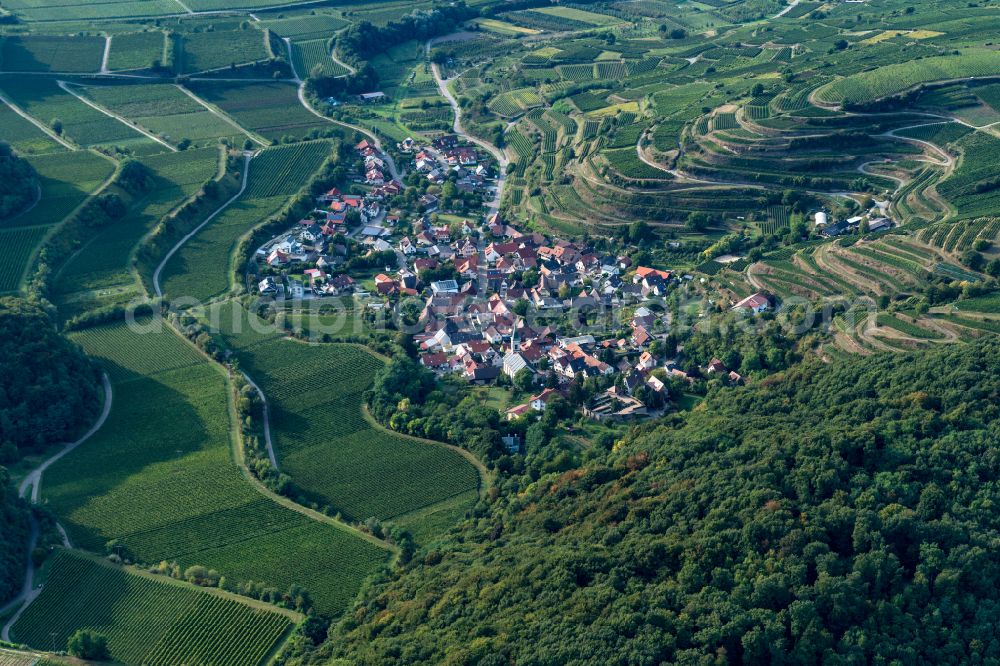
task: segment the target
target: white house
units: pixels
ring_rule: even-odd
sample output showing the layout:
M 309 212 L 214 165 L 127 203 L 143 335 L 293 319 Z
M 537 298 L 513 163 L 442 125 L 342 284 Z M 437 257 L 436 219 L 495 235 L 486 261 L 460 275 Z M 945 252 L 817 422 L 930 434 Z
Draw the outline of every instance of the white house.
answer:
M 258 283 L 259 292 L 263 295 L 275 295 L 278 291 L 278 287 L 273 278 L 271 277 L 266 277 Z
M 770 298 L 762 292 L 758 292 L 741 300 L 733 306 L 732 310 L 747 310 L 752 311 L 755 315 L 771 308 Z
M 558 395 L 555 389 L 547 388 L 539 394 L 535 396 L 532 396 L 529 402 L 530 406 L 536 411 L 543 411 L 550 400 Z

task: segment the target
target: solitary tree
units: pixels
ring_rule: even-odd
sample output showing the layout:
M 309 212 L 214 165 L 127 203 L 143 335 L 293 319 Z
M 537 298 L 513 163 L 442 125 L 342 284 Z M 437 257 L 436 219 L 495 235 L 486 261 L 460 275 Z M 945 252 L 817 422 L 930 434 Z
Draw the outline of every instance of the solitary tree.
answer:
M 107 641 L 106 637 L 91 630 L 80 629 L 73 633 L 68 640 L 67 647 L 67 651 L 72 655 L 82 659 L 102 661 L 106 660 L 110 657 L 107 647 Z

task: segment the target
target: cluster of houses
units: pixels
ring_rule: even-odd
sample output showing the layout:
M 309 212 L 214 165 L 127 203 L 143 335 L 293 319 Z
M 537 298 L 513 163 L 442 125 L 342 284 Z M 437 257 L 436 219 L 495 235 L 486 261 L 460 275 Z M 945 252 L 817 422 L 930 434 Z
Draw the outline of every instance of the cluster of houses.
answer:
M 388 168 L 384 156 L 373 143 L 363 139 L 354 148 L 364 163 L 364 182 L 370 186 L 365 194 L 345 194 L 335 187 L 316 197 L 316 208 L 289 231 L 271 240 L 257 251 L 258 258 L 270 269 L 285 269 L 296 266 L 302 269 L 302 280 L 289 280 L 287 285 L 270 274 L 258 282 L 258 291 L 261 295 L 300 298 L 311 295 L 324 296 L 351 293 L 356 285 L 348 275 L 330 273 L 346 260 L 348 250 L 345 242 L 336 243 L 335 238 L 355 235 L 372 251 L 386 251 L 392 248 L 386 240 L 392 233 L 391 227 L 398 223 L 398 216 L 386 215 L 385 202 L 403 191 L 403 185 L 387 176 Z
M 356 151 L 364 162 L 363 170 L 365 183 L 376 188 L 380 188 L 383 194 L 395 195 L 401 193 L 402 185 L 387 176 L 388 167 L 385 157 L 374 144 L 365 139 L 355 146 Z
M 265 296 L 283 296 L 291 298 L 301 298 L 308 295 L 339 295 L 353 290 L 353 281 L 346 275 L 335 276 L 330 273 L 343 264 L 348 256 L 348 246 L 344 238 L 350 234 L 348 221 L 351 211 L 357 214 L 358 223 L 363 225 L 382 216 L 381 197 L 346 195 L 334 188 L 316 198 L 316 207 L 309 216 L 299 221 L 293 228 L 273 239 L 257 250 L 258 263 L 273 271 L 297 267 L 302 269 L 302 280 L 290 280 L 286 286 L 273 275 L 267 275 L 258 282 L 258 292 Z
M 633 266 L 629 257 L 599 252 L 587 245 L 520 231 L 496 213 L 481 223 L 466 220 L 452 225 L 434 223 L 432 194 L 421 199 L 422 215 L 405 231 L 399 230 L 399 217 L 384 210 L 386 200 L 402 191 L 402 184 L 387 178 L 387 165 L 379 150 L 366 140 L 354 146 L 363 163 L 367 193 L 347 195 L 334 188 L 317 197 L 313 213 L 258 250 L 258 263 L 266 266 L 257 285 L 260 295 L 301 299 L 354 293 L 380 308 L 403 296 L 423 299 L 422 330 L 413 335 L 421 364 L 439 375 L 460 376 L 473 383 L 491 383 L 503 376 L 517 384 L 549 387 L 506 412 L 510 420 L 544 407 L 580 378 L 595 378 L 601 389 L 586 406 L 583 413 L 597 420 L 625 420 L 656 414 L 670 400 L 663 378 L 672 375 L 694 380 L 659 354 L 656 341 L 666 336 L 666 322 L 643 301 L 665 297 L 674 286 L 693 277 L 650 266 Z M 412 154 L 414 167 L 432 180 L 435 172 L 456 173 L 459 179 L 479 188 L 489 175 L 474 148 L 460 146 L 457 136 L 445 135 L 422 147 L 410 138 L 397 144 L 401 152 Z M 373 293 L 360 288 L 343 265 L 360 248 L 362 253 L 387 253 L 385 271 L 375 275 Z M 615 322 L 616 335 L 603 339 L 575 330 L 570 322 L 583 313 L 616 313 L 629 312 L 628 322 Z M 771 297 L 759 292 L 739 301 L 732 307 L 756 315 L 774 306 Z M 743 379 L 714 359 L 702 374 L 718 374 L 731 384 Z M 526 312 L 546 315 L 528 322 Z
M 671 286 L 686 278 L 670 271 L 644 266 L 633 267 L 628 257 L 597 254 L 581 244 L 524 233 L 493 215 L 482 228 L 466 220 L 448 243 L 450 228 L 429 226 L 414 240 L 405 236 L 396 248 L 406 263 L 394 274 L 383 273 L 376 277 L 376 290 L 384 296 L 425 296 L 422 319 L 426 326 L 413 336 L 422 365 L 440 375 L 458 375 L 473 383 L 490 383 L 502 374 L 512 380 L 527 371 L 538 384 L 555 381 L 562 387 L 579 377 L 609 378 L 615 391 L 601 393 L 601 403 L 587 408 L 593 418 L 633 418 L 648 415 L 645 405 L 636 404 L 634 394 L 639 389 L 665 396 L 665 384 L 652 373 L 666 364 L 650 350 L 654 341 L 665 336 L 662 317 L 640 303 L 646 299 L 665 296 Z M 628 336 L 599 340 L 592 335 L 563 334 L 560 325 L 531 326 L 522 315 L 527 306 L 554 316 L 576 311 L 610 311 L 636 305 L 628 324 Z M 773 306 L 769 297 L 761 292 L 739 302 L 733 307 L 757 314 Z M 446 265 L 452 268 L 453 278 L 421 282 L 425 269 L 436 271 Z M 548 393 L 512 409 L 507 415 L 513 418 L 542 405 Z M 525 275 L 534 274 L 530 284 L 525 284 Z
M 455 185 L 459 192 L 466 193 L 483 192 L 494 178 L 494 174 L 490 166 L 483 161 L 475 146 L 462 145 L 457 135 L 450 134 L 435 138 L 429 146 L 420 146 L 410 137 L 396 144 L 400 151 L 413 156 L 413 168 L 434 184 L 443 184 L 453 173 L 456 177 Z

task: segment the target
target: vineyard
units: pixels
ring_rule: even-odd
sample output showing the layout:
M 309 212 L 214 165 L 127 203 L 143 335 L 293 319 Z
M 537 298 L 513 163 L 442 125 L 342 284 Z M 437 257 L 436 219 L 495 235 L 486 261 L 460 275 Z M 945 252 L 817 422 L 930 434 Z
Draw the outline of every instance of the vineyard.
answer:
M 100 69 L 105 40 L 100 37 L 73 37 L 33 35 L 31 36 L 10 36 L 0 37 L 0 61 L 3 71 L 10 72 L 95 72 Z
M 523 175 L 527 166 L 533 159 L 535 151 L 535 147 L 531 139 L 526 136 L 516 127 L 507 133 L 506 138 L 509 145 L 514 151 L 516 155 L 515 166 L 515 175 L 519 176 Z
M 47 231 L 46 227 L 25 227 L 5 230 L 0 230 L 0 293 L 16 291 L 34 250 L 39 244 Z
M 30 122 L 17 114 L 8 106 L 0 104 L 0 136 L 22 155 L 29 155 L 56 152 L 64 150 L 62 146 Z
M 225 381 L 222 374 L 161 322 L 139 321 L 149 332 L 132 332 L 123 323 L 91 329 L 73 336 L 89 354 L 98 358 L 114 379 L 114 404 L 105 426 L 88 443 L 54 465 L 46 474 L 43 493 L 50 507 L 60 515 L 75 545 L 99 552 L 114 538 L 141 563 L 177 560 L 182 566 L 201 565 L 218 570 L 235 585 L 256 580 L 282 591 L 297 583 L 308 590 L 318 611 L 331 616 L 343 610 L 364 578 L 383 562 L 389 553 L 339 527 L 326 524 L 262 497 L 232 461 Z
M 242 29 L 185 34 L 182 39 L 181 67 L 178 67 L 178 73 L 192 73 L 234 66 L 242 63 L 262 61 L 269 59 L 269 54 L 265 44 L 263 31 L 249 27 Z
M 647 179 L 662 180 L 671 178 L 670 174 L 651 166 L 640 160 L 634 147 L 602 151 L 602 154 L 612 168 L 624 177 L 638 180 Z
M 164 60 L 165 34 L 158 30 L 144 32 L 128 33 L 113 36 L 108 59 L 108 68 L 112 71 L 133 70 L 151 68 L 156 62 L 166 66 Z
M 262 388 L 272 407 L 272 426 L 280 467 L 304 490 L 346 517 L 362 521 L 373 515 L 384 521 L 477 489 L 480 482 L 475 468 L 460 456 L 440 446 L 411 440 L 373 426 L 362 414 L 362 394 L 370 385 L 382 362 L 361 347 L 341 344 L 309 346 L 275 336 L 243 340 L 237 334 L 233 342 L 243 367 Z M 252 331 L 244 312 L 241 330 Z M 232 315 L 223 311 L 222 321 L 232 321 Z
M 296 618 L 290 614 L 255 606 L 237 599 L 136 573 L 84 556 L 63 551 L 54 555 L 46 584 L 37 600 L 31 604 L 16 624 L 13 633 L 17 640 L 37 648 L 64 647 L 73 631 L 83 628 L 94 630 L 106 636 L 110 653 L 117 662 L 155 666 L 184 666 L 190 664 L 229 666 L 257 666 L 287 634 Z
M 766 214 L 762 219 L 757 221 L 756 225 L 763 235 L 774 235 L 789 227 L 789 208 L 782 206 L 771 206 L 766 210 Z
M 618 61 L 616 62 L 599 62 L 596 64 L 597 70 L 597 78 L 604 79 L 609 79 L 620 80 L 626 77 L 628 73 L 625 62 Z
M 348 24 L 344 19 L 327 14 L 318 14 L 316 15 L 302 16 L 264 21 L 264 25 L 281 37 L 296 40 L 328 39 L 330 35 Z
M 954 141 L 954 148 L 962 153 L 963 158 L 951 175 L 935 187 L 939 194 L 957 209 L 959 218 L 994 216 L 1000 208 L 1000 181 L 993 163 L 1000 146 L 1000 139 L 983 132 L 974 132 Z
M 174 153 L 162 153 L 142 160 L 152 173 L 152 188 L 138 196 L 114 186 L 109 192 L 118 195 L 126 208 L 124 215 L 91 234 L 89 240 L 64 264 L 55 283 L 55 300 L 63 309 L 62 316 L 67 317 L 100 307 L 104 304 L 101 294 L 92 290 L 114 290 L 116 301 L 126 297 L 125 293 L 138 287 L 130 269 L 130 257 L 144 235 L 150 231 L 162 217 L 200 189 L 204 183 L 215 177 L 219 167 L 219 150 L 214 147 Z
M 603 26 L 616 24 L 621 22 L 621 20 L 609 15 L 579 9 L 571 7 L 559 6 L 554 6 L 531 10 L 537 13 L 548 15 L 592 25 Z
M 734 113 L 720 113 L 715 116 L 712 122 L 712 126 L 714 130 L 725 130 L 734 129 L 739 126 Z
M 252 232 L 296 226 L 314 185 L 360 195 L 370 190 L 353 146 L 369 131 L 397 159 L 407 191 L 383 199 L 391 248 L 429 224 L 481 225 L 492 213 L 537 240 L 487 226 L 477 240 L 560 247 L 571 239 L 595 270 L 571 280 L 573 304 L 583 288 L 631 314 L 635 266 L 658 266 L 679 275 L 666 298 L 710 323 L 728 320 L 733 301 L 764 290 L 787 312 L 831 315 L 799 341 L 772 339 L 752 350 L 741 340 L 674 338 L 684 366 L 735 356 L 753 391 L 767 372 L 815 354 L 832 363 L 852 355 L 931 348 L 1000 333 L 997 263 L 1000 256 L 1000 54 L 994 33 L 1000 22 L 992 3 L 834 3 L 745 0 L 469 3 L 271 0 L 0 0 L 0 138 L 37 170 L 42 196 L 30 211 L 0 222 L 0 292 L 36 296 L 112 381 L 111 411 L 96 433 L 47 468 L 38 488 L 43 510 L 58 520 L 73 548 L 55 548 L 38 571 L 39 595 L 13 627 L 13 639 L 38 650 L 63 650 L 74 631 L 88 628 L 107 637 L 113 662 L 129 666 L 244 666 L 333 661 L 357 638 L 370 644 L 369 662 L 440 662 L 428 637 L 396 632 L 409 616 L 461 632 L 462 599 L 428 589 L 434 604 L 392 592 L 420 567 L 461 568 L 463 553 L 495 551 L 518 538 L 513 513 L 530 514 L 542 495 L 573 493 L 603 481 L 573 472 L 611 450 L 629 479 L 650 474 L 617 448 L 630 427 L 578 421 L 539 443 L 557 409 L 539 427 L 501 420 L 523 391 L 440 382 L 448 404 L 489 408 L 458 420 L 448 442 L 480 418 L 491 430 L 462 449 L 393 432 L 372 419 L 364 402 L 400 332 L 381 325 L 393 301 L 380 295 L 267 299 L 273 323 L 249 315 L 257 280 L 270 275 L 287 287 L 308 281 L 300 262 L 349 274 L 368 295 L 384 263 L 356 233 L 307 247 L 308 258 L 283 267 L 236 266 L 267 240 Z M 511 160 L 500 202 L 480 202 L 499 182 L 481 170 L 441 168 L 447 182 L 431 182 L 412 165 L 427 142 L 456 131 L 496 145 Z M 522 246 L 513 262 L 482 261 L 483 286 L 561 291 L 557 253 Z M 702 626 L 701 633 L 655 630 L 684 644 L 684 658 L 750 659 L 755 646 Z M 470 634 L 466 650 L 443 655 L 455 661 L 525 660 L 507 649 L 509 627 L 499 625 Z M 182 237 L 159 274 L 164 304 L 181 311 L 172 327 L 148 315 L 126 325 L 116 308 L 153 298 L 147 278 Z M 822 209 L 831 223 L 877 213 L 893 223 L 876 234 L 863 225 L 831 240 L 812 222 Z M 216 570 L 221 588 L 201 588 L 152 571 L 161 562 Z M 613 329 L 595 353 L 614 365 L 641 352 Z M 572 536 L 573 524 L 540 516 L 522 522 L 546 542 Z M 259 386 L 268 406 L 240 424 L 251 390 L 234 394 L 234 380 L 243 371 Z M 420 418 L 405 399 L 407 432 L 439 432 L 440 406 Z M 148 168 L 149 181 L 131 189 L 109 179 L 133 160 Z M 456 266 L 443 246 L 421 281 L 443 280 Z M 101 187 L 110 214 L 69 217 Z M 211 360 L 183 336 L 219 344 L 228 365 Z M 486 503 L 511 493 L 509 517 L 489 521 Z M 498 432 L 523 436 L 523 455 L 503 455 Z M 510 592 L 483 578 L 470 594 L 501 599 Z M 0 666 L 43 666 L 6 648 Z M 438 65 L 461 110 L 458 119 L 430 64 Z M 782 312 L 750 319 L 777 336 Z M 277 473 L 262 459 L 264 412 Z M 166 217 L 203 188 L 206 198 L 177 218 Z M 553 307 L 552 331 L 564 336 L 571 323 Z M 588 584 L 588 577 L 571 565 L 566 590 Z M 377 30 L 408 15 L 414 30 Z M 324 627 L 306 613 L 333 622 L 329 643 L 320 647 Z M 330 56 L 333 48 L 359 70 L 352 76 Z M 994 648 L 963 640 L 973 658 Z M 611 280 L 604 257 L 627 269 Z M 436 212 L 418 202 L 424 194 L 438 195 Z M 359 95 L 377 90 L 385 96 L 367 104 Z M 712 389 L 703 406 L 726 397 Z M 231 200 L 195 234 L 187 233 Z M 14 468 L 19 481 L 32 459 Z M 419 149 L 396 145 L 411 136 Z
M 240 237 L 281 209 L 287 202 L 287 197 L 275 197 L 267 199 L 250 199 L 242 198 L 233 203 L 215 218 L 193 238 L 188 241 L 167 263 L 161 275 L 161 282 L 164 293 L 176 298 L 182 296 L 205 300 L 226 292 L 232 287 L 231 266 L 231 256 Z
M 124 86 L 90 86 L 80 89 L 86 96 L 105 108 L 134 122 L 145 129 L 175 146 L 185 140 L 195 145 L 215 145 L 219 138 L 228 137 L 235 143 L 241 143 L 247 137 L 240 129 L 215 115 L 176 86 L 151 84 Z
M 800 251 L 785 257 L 777 253 L 768 257 L 762 264 L 755 265 L 751 270 L 757 280 L 782 298 L 804 298 L 811 300 L 833 297 L 850 297 L 906 294 L 926 285 L 928 276 L 939 260 L 934 254 L 918 248 L 907 239 L 896 237 L 886 237 L 872 242 L 856 243 L 849 248 L 827 245 Z
M 957 308 L 964 311 L 996 314 L 1000 314 L 1000 294 L 996 293 L 992 293 L 984 296 L 980 296 L 960 301 Z
M 987 217 L 950 223 L 945 223 L 928 226 L 920 231 L 918 237 L 922 242 L 950 253 L 960 253 L 973 247 L 975 241 L 981 240 L 991 244 L 1000 236 L 1000 218 Z
M 247 189 L 242 197 L 217 216 L 170 259 L 162 273 L 163 292 L 172 296 L 190 296 L 203 301 L 227 291 L 231 285 L 231 255 L 240 237 L 278 211 L 288 202 L 288 198 L 304 186 L 311 175 L 321 167 L 330 150 L 330 143 L 320 141 L 269 148 L 251 162 Z
M 0 648 L 0 666 L 48 666 L 48 664 L 42 663 L 37 656 L 33 654 Z
M 52 224 L 61 221 L 106 179 L 112 175 L 115 165 L 109 160 L 89 151 L 76 151 L 71 152 L 29 157 L 29 161 L 38 173 L 43 197 L 31 212 L 15 221 L 19 223 L 39 224 L 44 223 Z
M 33 156 L 29 160 L 38 173 L 41 190 L 41 199 L 29 211 L 0 223 L 0 293 L 17 290 L 33 256 L 53 224 L 59 222 L 84 200 L 87 195 L 105 178 L 113 172 L 112 163 L 87 151 L 77 151 L 68 153 Z
M 1000 74 L 1000 52 L 982 50 L 970 51 L 961 54 L 927 58 L 909 62 L 894 64 L 855 74 L 828 84 L 817 90 L 817 98 L 823 102 L 835 104 L 857 104 L 873 101 L 902 92 L 919 84 L 935 81 L 995 75 Z
M 81 146 L 115 146 L 133 149 L 141 153 L 160 152 L 162 147 L 123 123 L 88 106 L 61 88 L 55 80 L 39 78 L 5 78 L 0 83 L 0 89 L 29 114 L 48 122 L 52 119 L 60 119 L 63 136 Z
M 330 154 L 331 144 L 327 141 L 313 141 L 266 149 L 257 156 L 252 164 L 247 188 L 243 196 L 248 199 L 261 199 L 285 195 L 291 195 L 299 191 L 319 168 Z
M 303 77 L 311 74 L 315 65 L 320 65 L 322 73 L 327 76 L 339 76 L 349 73 L 346 69 L 332 59 L 328 50 L 326 38 L 306 41 L 293 41 L 292 56 L 296 71 Z
M 240 125 L 269 139 L 278 140 L 285 136 L 304 137 L 324 133 L 338 132 L 335 126 L 307 111 L 298 101 L 296 88 L 293 84 L 277 83 L 218 84 L 199 82 L 187 86 L 200 97 L 217 106 L 236 120 Z
M 515 116 L 531 108 L 541 105 L 542 101 L 536 92 L 530 89 L 522 88 L 502 93 L 493 98 L 490 102 L 490 107 L 496 114 L 507 116 Z

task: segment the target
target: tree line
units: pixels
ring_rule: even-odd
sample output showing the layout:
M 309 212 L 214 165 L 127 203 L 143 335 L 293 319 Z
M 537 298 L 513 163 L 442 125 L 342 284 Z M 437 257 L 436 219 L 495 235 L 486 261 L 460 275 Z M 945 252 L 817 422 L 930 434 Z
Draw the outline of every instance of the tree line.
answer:
M 19 298 L 0 298 L 0 465 L 15 462 L 25 455 L 42 452 L 51 444 L 71 441 L 93 423 L 101 405 L 100 374 L 79 346 L 58 333 L 51 319 L 39 306 Z
M 828 364 L 811 359 L 740 389 L 712 387 L 701 408 L 639 427 L 585 454 L 580 465 L 533 478 L 527 474 L 503 476 L 458 531 L 418 551 L 412 561 L 368 587 L 319 648 L 301 648 L 286 664 L 347 663 L 599 664 L 999 663 L 1000 565 L 995 546 L 1000 519 L 993 508 L 1000 499 L 1000 395 L 993 368 L 1000 367 L 1000 343 L 986 340 L 913 354 L 885 354 Z M 417 395 L 428 387 L 416 379 L 404 392 Z
M 25 160 L 16 154 L 8 143 L 0 141 L 0 219 L 10 217 L 28 207 L 36 198 L 39 185 L 37 174 L 32 166 Z

